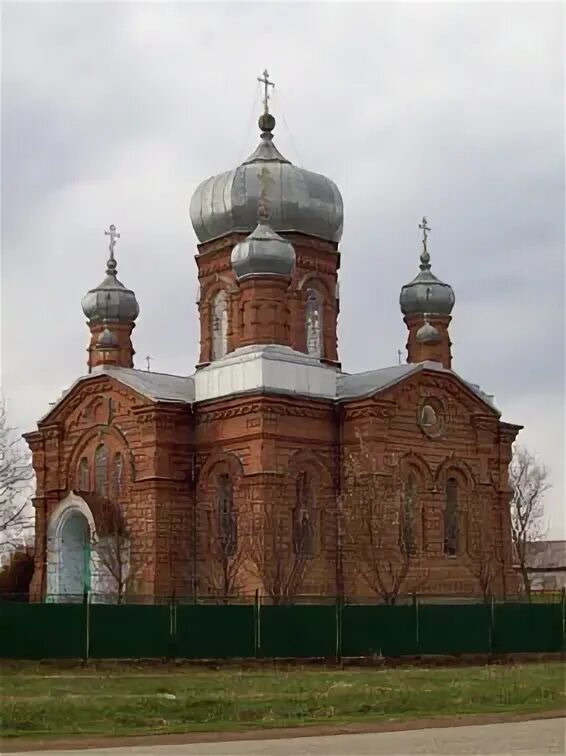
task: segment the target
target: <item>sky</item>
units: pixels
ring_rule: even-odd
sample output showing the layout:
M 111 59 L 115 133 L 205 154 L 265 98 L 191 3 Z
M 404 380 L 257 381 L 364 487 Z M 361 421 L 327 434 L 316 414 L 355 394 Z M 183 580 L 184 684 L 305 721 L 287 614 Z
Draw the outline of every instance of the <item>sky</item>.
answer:
M 452 285 L 457 296 L 451 328 L 455 371 L 493 395 L 506 421 L 525 425 L 519 439 L 550 469 L 552 488 L 547 497 L 548 537 L 566 537 L 564 517 L 565 333 L 564 184 L 564 9 L 558 4 L 532 3 L 72 3 L 4 3 L 2 13 L 2 386 L 12 423 L 26 432 L 86 367 L 87 329 L 80 305 L 82 295 L 103 279 L 108 241 L 103 232 L 113 222 L 122 235 L 116 249 L 119 278 L 136 292 L 141 311 L 134 334 L 137 368 L 149 353 L 155 371 L 190 375 L 198 358 L 196 239 L 189 221 L 189 199 L 201 179 L 238 165 L 257 146 L 261 91 L 257 78 L 266 66 L 275 85 L 270 107 L 276 118 L 275 144 L 290 161 L 333 178 L 344 197 L 345 221 L 341 246 L 339 346 L 343 369 L 352 373 L 395 364 L 407 338 L 398 303 L 400 287 L 416 275 L 420 250 L 419 220 L 426 214 L 432 230 L 428 239 L 434 273 Z

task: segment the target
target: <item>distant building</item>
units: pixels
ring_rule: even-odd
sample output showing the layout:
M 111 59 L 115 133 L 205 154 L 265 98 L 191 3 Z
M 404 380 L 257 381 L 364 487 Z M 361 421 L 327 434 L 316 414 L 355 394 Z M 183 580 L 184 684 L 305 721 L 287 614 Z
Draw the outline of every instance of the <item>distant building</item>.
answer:
M 193 376 L 165 375 L 134 368 L 132 334 L 139 311 L 136 295 L 118 280 L 114 246 L 119 234 L 110 227 L 110 255 L 104 280 L 85 295 L 81 304 L 89 326 L 88 373 L 78 378 L 27 436 L 37 477 L 34 597 L 77 597 L 87 585 L 95 593 L 121 590 L 107 562 L 113 558 L 115 570 L 129 572 L 128 590 L 154 597 L 225 594 L 245 530 L 242 515 L 246 501 L 254 504 L 252 547 L 265 555 L 264 576 L 244 569 L 237 590 L 267 590 L 267 580 L 281 579 L 271 564 L 284 553 L 308 563 L 292 590 L 299 594 L 324 595 L 371 593 L 356 576 L 365 535 L 342 546 L 339 507 L 346 483 L 346 460 L 358 451 L 360 435 L 366 438 L 384 500 L 413 522 L 409 535 L 403 519 L 389 516 L 380 548 L 391 553 L 404 540 L 420 571 L 419 591 L 440 594 L 480 594 L 484 578 L 496 594 L 508 593 L 517 583 L 511 556 L 508 468 L 519 426 L 503 422 L 491 396 L 453 371 L 449 329 L 455 298 L 452 288 L 432 274 L 425 218 L 419 270 L 400 291 L 400 309 L 408 331 L 406 362 L 352 375 L 343 370 L 339 359 L 337 332 L 343 206 L 339 189 L 329 178 L 292 165 L 273 144 L 275 118 L 268 111 L 266 97 L 258 147 L 240 166 L 205 180 L 195 191 L 189 211 L 198 242 L 196 261 L 199 282 L 200 358 Z M 375 263 L 367 267 L 379 298 L 382 250 L 376 250 Z M 366 345 L 380 340 L 380 322 L 365 321 Z M 176 330 L 179 350 L 185 349 L 183 324 L 172 320 L 167 327 Z M 401 589 L 408 591 L 415 584 L 410 571 Z M 167 291 L 155 291 L 167 311 Z M 216 559 L 223 583 L 210 568 Z M 275 503 L 277 525 L 267 518 Z M 194 148 L 215 151 L 212 143 Z M 367 197 L 372 213 L 376 197 Z
M 566 588 L 566 541 L 540 541 L 529 543 L 527 551 L 527 563 L 529 567 L 528 573 L 531 581 L 531 587 L 533 591 L 540 590 L 556 591 Z

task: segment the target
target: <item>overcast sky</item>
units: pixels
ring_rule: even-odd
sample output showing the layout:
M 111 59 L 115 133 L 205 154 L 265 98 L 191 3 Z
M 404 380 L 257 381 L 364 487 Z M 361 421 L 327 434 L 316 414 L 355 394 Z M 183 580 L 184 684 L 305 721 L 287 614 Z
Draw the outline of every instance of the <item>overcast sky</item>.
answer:
M 114 222 L 122 235 L 116 250 L 121 281 L 135 290 L 142 310 L 134 334 L 138 368 L 151 353 L 155 371 L 190 374 L 198 357 L 196 241 L 188 216 L 189 198 L 200 180 L 237 165 L 257 146 L 260 91 L 256 78 L 267 65 L 274 83 L 275 144 L 291 161 L 334 178 L 344 197 L 339 345 L 343 368 L 351 373 L 394 364 L 407 339 L 398 304 L 399 287 L 416 275 L 419 251 L 419 219 L 426 213 L 432 228 L 429 245 L 434 273 L 454 286 L 456 299 L 451 328 L 455 371 L 494 395 L 505 420 L 526 425 L 520 439 L 551 468 L 553 488 L 548 500 L 552 537 L 564 537 L 564 117 L 563 8 L 540 3 L 265 4 L 4 3 L 2 53 L 2 213 L 3 385 L 13 423 L 27 431 L 69 384 L 86 370 L 87 329 L 80 306 L 81 295 L 102 280 L 107 254 L 106 228 Z

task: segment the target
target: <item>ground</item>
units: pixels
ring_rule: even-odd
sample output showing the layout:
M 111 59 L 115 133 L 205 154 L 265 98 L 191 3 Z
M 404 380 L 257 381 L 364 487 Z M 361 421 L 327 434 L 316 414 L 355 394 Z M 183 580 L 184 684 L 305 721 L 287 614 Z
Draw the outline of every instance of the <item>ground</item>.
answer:
M 424 754 L 506 754 L 510 756 L 537 756 L 550 753 L 564 754 L 565 750 L 565 736 L 566 720 L 562 718 L 481 725 L 422 729 L 393 732 L 286 738 L 233 742 L 180 744 L 176 745 L 148 746 L 138 745 L 115 749 L 105 748 L 88 751 L 89 756 L 182 756 L 294 756 L 313 756 L 323 754 L 327 756 L 366 756 Z M 84 755 L 85 751 L 75 750 L 49 751 L 52 756 L 63 756 Z M 33 756 L 41 751 L 20 752 L 20 756 Z
M 504 715 L 564 711 L 566 664 L 551 661 L 542 663 L 441 668 L 425 668 L 349 669 L 279 665 L 246 668 L 233 666 L 210 669 L 196 666 L 101 664 L 94 666 L 60 666 L 31 663 L 7 663 L 2 667 L 1 718 L 5 746 L 18 738 L 51 739 L 75 736 L 89 737 L 176 733 L 237 731 L 261 728 L 389 722 L 444 716 L 493 713 Z

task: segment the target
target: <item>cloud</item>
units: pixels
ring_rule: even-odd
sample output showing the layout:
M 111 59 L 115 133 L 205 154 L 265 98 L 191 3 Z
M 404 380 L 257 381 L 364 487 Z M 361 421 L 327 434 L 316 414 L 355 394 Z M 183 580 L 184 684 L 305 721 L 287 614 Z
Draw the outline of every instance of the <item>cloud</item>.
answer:
M 345 231 L 342 243 L 340 349 L 344 368 L 353 371 L 394 363 L 407 338 L 398 307 L 399 290 L 417 271 L 419 245 L 418 218 L 427 213 L 432 229 L 430 247 L 434 272 L 454 286 L 457 298 L 452 329 L 456 370 L 494 394 L 507 420 L 527 425 L 522 437 L 553 470 L 554 488 L 549 501 L 555 535 L 562 526 L 564 438 L 562 418 L 564 414 L 564 152 L 563 9 L 557 4 L 145 4 L 13 4 L 4 7 L 2 58 L 2 178 L 3 382 L 14 421 L 27 430 L 85 367 L 87 334 L 79 300 L 103 275 L 107 249 L 103 230 L 115 222 L 122 234 L 117 250 L 120 278 L 136 291 L 142 311 L 134 335 L 139 359 L 151 353 L 155 370 L 190 374 L 198 356 L 195 242 L 188 216 L 189 195 L 203 178 L 236 165 L 256 147 L 260 92 L 255 78 L 267 64 L 276 84 L 272 99 L 278 148 L 293 161 L 334 178 L 345 202 Z

